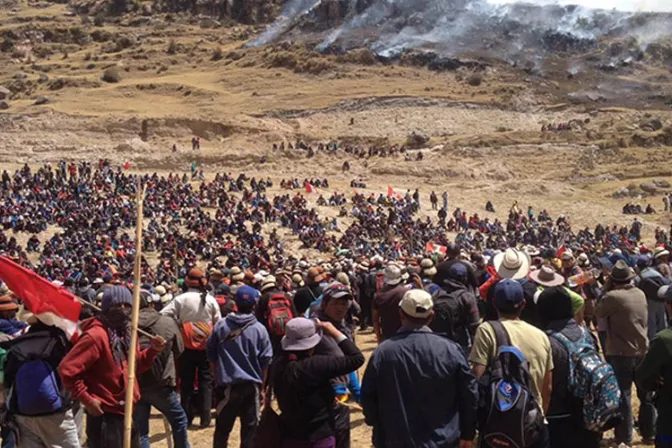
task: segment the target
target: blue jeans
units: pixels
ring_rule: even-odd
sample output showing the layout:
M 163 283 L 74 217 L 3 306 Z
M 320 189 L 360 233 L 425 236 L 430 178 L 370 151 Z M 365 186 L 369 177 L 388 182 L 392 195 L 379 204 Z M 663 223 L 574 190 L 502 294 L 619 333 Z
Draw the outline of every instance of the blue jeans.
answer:
M 3 448 L 15 448 L 15 437 L 13 432 L 7 428 L 2 427 L 1 435 L 2 441 L 0 447 Z
M 185 412 L 181 405 L 178 394 L 171 387 L 164 387 L 164 388 L 142 392 L 142 399 L 135 405 L 134 418 L 139 431 L 140 441 L 140 448 L 150 448 L 149 435 L 149 419 L 152 406 L 160 411 L 167 419 L 171 425 L 174 448 L 189 448 L 187 428 L 187 417 Z
M 614 430 L 616 442 L 631 445 L 633 440 L 633 434 L 634 424 L 633 420 L 631 396 L 632 386 L 634 382 L 636 368 L 642 360 L 642 357 L 615 356 L 610 356 L 606 359 L 613 367 L 622 396 L 621 405 L 621 409 L 623 420 Z M 641 403 L 638 419 L 639 430 L 642 438 L 651 438 L 655 436 L 656 410 L 652 402 L 652 396 L 637 388 L 637 395 Z

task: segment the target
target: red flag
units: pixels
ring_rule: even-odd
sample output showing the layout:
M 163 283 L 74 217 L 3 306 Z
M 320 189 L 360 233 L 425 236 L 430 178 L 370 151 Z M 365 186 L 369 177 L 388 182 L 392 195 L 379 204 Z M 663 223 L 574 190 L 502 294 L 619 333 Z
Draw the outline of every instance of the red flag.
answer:
M 561 258 L 563 253 L 567 252 L 566 251 L 566 247 L 564 244 L 558 249 L 557 254 L 557 258 Z
M 123 167 L 126 171 L 127 170 L 131 168 L 131 162 L 128 161 L 124 163 Z
M 429 253 L 441 253 L 445 254 L 447 250 L 447 246 L 438 245 L 431 242 L 426 243 L 426 252 Z
M 82 305 L 78 302 L 73 294 L 41 277 L 35 273 L 0 255 L 0 277 L 13 293 L 23 301 L 26 309 L 34 314 L 46 323 L 59 327 L 71 338 L 77 331 L 77 325 Z
M 317 191 L 315 187 L 308 182 L 305 183 L 306 193 L 317 193 Z
M 388 191 L 387 195 L 388 197 L 392 197 L 394 195 L 394 191 L 392 187 L 390 186 L 388 186 Z

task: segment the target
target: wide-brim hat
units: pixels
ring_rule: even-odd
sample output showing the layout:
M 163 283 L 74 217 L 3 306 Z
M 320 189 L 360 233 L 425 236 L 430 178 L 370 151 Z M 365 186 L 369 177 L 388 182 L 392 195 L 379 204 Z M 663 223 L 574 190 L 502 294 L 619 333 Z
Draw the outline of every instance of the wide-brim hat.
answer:
M 231 270 L 231 277 L 233 281 L 241 281 L 245 278 L 245 274 L 241 269 L 240 267 L 236 266 L 234 266 Z
M 670 255 L 670 253 L 665 247 L 659 246 L 661 247 L 656 247 L 653 252 L 654 259 L 655 258 L 657 258 Z
M 498 274 L 503 278 L 521 279 L 526 277 L 529 273 L 531 261 L 530 257 L 527 253 L 512 248 L 508 248 L 502 253 L 497 254 L 493 260 L 493 264 Z
M 274 276 L 268 275 L 270 276 L 265 277 L 261 283 L 260 290 L 262 292 L 275 287 L 277 286 L 276 279 Z
M 636 276 L 635 272 L 622 260 L 618 260 L 615 264 L 611 271 L 610 275 L 613 281 L 623 283 L 629 282 L 631 280 Z
M 553 287 L 562 285 L 565 281 L 564 277 L 556 273 L 552 267 L 548 266 L 543 266 L 537 270 L 530 273 L 529 276 L 531 280 L 540 285 L 547 287 Z
M 288 321 L 285 330 L 285 335 L 281 341 L 281 346 L 284 351 L 305 351 L 313 348 L 318 345 L 322 338 L 322 331 L 316 327 L 315 322 L 309 319 L 298 317 Z

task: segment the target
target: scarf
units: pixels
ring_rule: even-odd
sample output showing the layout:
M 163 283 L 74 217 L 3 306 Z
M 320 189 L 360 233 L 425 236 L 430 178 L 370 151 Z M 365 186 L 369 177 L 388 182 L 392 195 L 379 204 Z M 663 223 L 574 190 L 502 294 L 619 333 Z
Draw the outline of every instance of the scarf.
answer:
M 118 366 L 122 367 L 123 363 L 127 360 L 128 353 L 130 346 L 130 332 L 128 327 L 129 321 L 128 311 L 120 308 L 113 308 L 99 318 L 107 330 L 112 354 L 115 362 Z

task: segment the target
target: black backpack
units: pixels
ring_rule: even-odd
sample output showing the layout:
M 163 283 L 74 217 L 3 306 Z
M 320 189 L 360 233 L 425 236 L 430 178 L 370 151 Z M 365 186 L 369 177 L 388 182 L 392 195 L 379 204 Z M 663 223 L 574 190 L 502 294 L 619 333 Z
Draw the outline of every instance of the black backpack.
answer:
M 433 308 L 435 315 L 429 326 L 436 334 L 442 334 L 462 346 L 468 345 L 467 324 L 467 317 L 465 314 L 463 296 L 469 292 L 465 289 L 459 289 L 448 292 L 440 287 L 432 296 L 434 306 Z
M 544 420 L 542 411 L 530 387 L 529 363 L 519 349 L 511 345 L 508 334 L 500 321 L 489 321 L 496 335 L 497 347 L 496 354 L 479 382 L 479 431 L 482 448 L 526 448 L 538 441 Z

